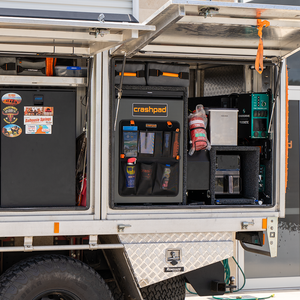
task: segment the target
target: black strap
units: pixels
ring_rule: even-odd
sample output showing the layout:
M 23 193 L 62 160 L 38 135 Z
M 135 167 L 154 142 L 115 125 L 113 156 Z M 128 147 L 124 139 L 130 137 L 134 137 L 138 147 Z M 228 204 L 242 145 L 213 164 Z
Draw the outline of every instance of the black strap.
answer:
M 152 76 L 157 77 L 162 75 L 162 72 L 160 70 L 156 69 L 149 69 L 149 76 Z
M 2 64 L 4 65 L 0 66 L 1 69 L 9 71 L 9 70 L 12 71 L 10 70 L 15 70 L 15 63 L 5 63 L 7 64 Z
M 136 73 L 136 77 L 140 78 L 145 77 L 145 70 L 139 70 L 135 72 L 129 72 L 128 70 L 128 73 Z M 116 71 L 115 72 L 115 76 L 120 76 L 120 72 Z
M 156 77 L 164 75 L 162 74 L 164 73 L 160 70 L 156 69 L 149 69 L 149 76 L 153 76 Z M 187 72 L 181 72 L 179 73 L 175 73 L 173 74 L 178 74 L 178 78 L 188 80 L 189 78 L 189 73 Z M 173 73 L 171 72 L 170 72 L 168 73 Z
M 137 74 L 136 77 L 137 77 L 141 78 L 139 77 L 145 77 L 145 70 L 140 70 L 135 73 Z
M 191 131 L 197 129 L 204 129 L 206 132 L 206 128 L 204 127 L 197 127 L 190 129 Z

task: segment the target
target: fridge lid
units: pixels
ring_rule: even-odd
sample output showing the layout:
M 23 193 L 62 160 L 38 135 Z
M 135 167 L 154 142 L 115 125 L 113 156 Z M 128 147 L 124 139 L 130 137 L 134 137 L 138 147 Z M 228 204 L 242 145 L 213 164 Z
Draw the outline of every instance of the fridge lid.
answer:
M 208 1 L 171 0 L 142 24 L 156 26 L 156 31 L 143 33 L 136 40 L 128 40 L 113 53 L 121 56 L 125 51 L 129 57 L 138 54 L 142 54 L 178 57 L 208 57 L 238 59 L 248 58 L 256 56 L 259 40 L 257 25 L 257 19 L 270 21 L 270 26 L 264 27 L 263 32 L 264 55 L 271 58 L 276 57 L 285 58 L 299 50 L 300 28 L 300 6 L 269 5 L 263 4 L 237 3 L 231 3 Z
M 130 15 L 121 14 L 89 13 L 35 10 L 17 9 L 7 9 L 1 8 L 0 13 L 0 52 L 12 52 L 16 53 L 23 52 L 36 53 L 74 55 L 85 55 L 89 56 L 122 44 L 125 40 L 138 38 L 139 31 L 154 31 L 156 26 L 137 23 L 136 19 Z

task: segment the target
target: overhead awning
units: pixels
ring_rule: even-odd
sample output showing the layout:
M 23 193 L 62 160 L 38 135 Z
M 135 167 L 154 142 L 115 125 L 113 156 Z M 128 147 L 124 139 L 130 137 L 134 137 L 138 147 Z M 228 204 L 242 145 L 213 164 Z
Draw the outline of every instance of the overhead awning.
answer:
M 140 31 L 154 31 L 156 26 L 137 23 L 137 20 L 130 15 L 114 14 L 65 12 L 28 10 L 0 9 L 0 52 L 31 53 L 44 53 L 50 55 L 92 55 L 96 53 L 119 45 L 126 41 L 134 39 L 139 36 Z
M 151 55 L 165 55 L 191 57 L 210 57 L 223 58 L 230 57 L 236 59 L 248 58 L 256 55 L 259 40 L 257 26 L 257 19 L 270 21 L 270 26 L 263 29 L 264 56 L 269 58 L 276 57 L 287 57 L 300 49 L 300 6 L 287 6 L 241 3 L 230 3 L 207 1 L 195 1 L 171 0 L 142 24 L 156 26 L 157 30 L 153 32 L 141 32 L 137 39 L 128 41 L 121 46 L 115 51 L 113 55 L 122 55 L 125 51 L 128 56 L 144 53 Z

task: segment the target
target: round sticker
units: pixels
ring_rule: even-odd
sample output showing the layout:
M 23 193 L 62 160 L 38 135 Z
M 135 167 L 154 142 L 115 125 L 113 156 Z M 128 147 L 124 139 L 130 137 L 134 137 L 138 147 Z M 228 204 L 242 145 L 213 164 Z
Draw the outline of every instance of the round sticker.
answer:
M 7 137 L 18 137 L 22 132 L 22 130 L 20 126 L 14 124 L 11 124 L 4 126 L 2 130 L 2 133 Z
M 2 102 L 7 105 L 14 106 L 15 106 L 21 103 L 22 99 L 20 95 L 15 93 L 8 93 L 2 96 Z
M 3 109 L 2 114 L 5 116 L 4 121 L 8 124 L 12 124 L 16 122 L 18 120 L 16 116 L 19 115 L 19 112 L 17 108 L 12 106 L 8 106 Z

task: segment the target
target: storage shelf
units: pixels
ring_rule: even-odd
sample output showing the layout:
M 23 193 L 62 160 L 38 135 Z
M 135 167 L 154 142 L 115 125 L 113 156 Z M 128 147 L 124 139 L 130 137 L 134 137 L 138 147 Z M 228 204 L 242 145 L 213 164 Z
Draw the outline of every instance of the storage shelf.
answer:
M 42 86 L 57 86 L 74 87 L 78 87 L 87 86 L 87 78 L 83 77 L 74 77 L 42 76 L 16 76 L 12 75 L 8 76 L 4 75 L 0 76 L 0 85 L 28 85 L 33 86 L 31 85 Z

